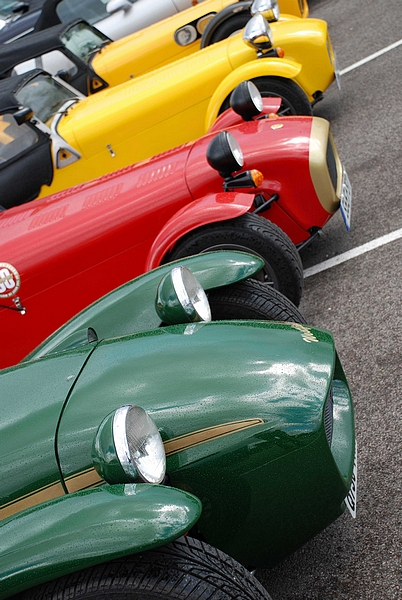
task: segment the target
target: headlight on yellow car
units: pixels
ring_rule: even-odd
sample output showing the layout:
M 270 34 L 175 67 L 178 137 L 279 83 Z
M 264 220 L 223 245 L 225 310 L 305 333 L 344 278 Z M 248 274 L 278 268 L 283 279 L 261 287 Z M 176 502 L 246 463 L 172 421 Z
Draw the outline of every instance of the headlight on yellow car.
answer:
M 262 53 L 270 50 L 273 46 L 273 38 L 271 30 L 267 21 L 262 14 L 257 14 L 250 19 L 243 32 L 243 39 L 245 43 L 258 51 Z
M 154 422 L 145 410 L 138 406 L 132 405 L 125 405 L 114 411 L 105 418 L 99 427 L 94 440 L 92 452 L 92 458 L 95 469 L 104 480 L 111 484 L 133 482 L 139 481 L 154 484 L 161 483 L 165 477 L 166 465 L 166 458 L 163 443 L 159 432 Z
M 262 14 L 268 22 L 275 22 L 279 19 L 280 15 L 280 11 L 279 6 L 277 0 L 254 0 L 250 9 L 252 15 Z
M 209 23 L 214 17 L 217 13 L 209 13 L 204 15 L 198 19 L 176 30 L 174 34 L 174 39 L 176 43 L 180 46 L 187 46 L 191 44 L 201 36 L 204 32 L 206 28 Z

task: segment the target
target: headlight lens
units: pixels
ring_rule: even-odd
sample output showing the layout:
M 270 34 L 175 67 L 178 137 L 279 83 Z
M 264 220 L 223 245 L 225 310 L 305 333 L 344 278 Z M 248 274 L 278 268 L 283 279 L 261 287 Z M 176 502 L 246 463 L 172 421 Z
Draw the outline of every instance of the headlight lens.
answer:
M 252 5 L 250 11 L 253 16 L 257 14 L 262 14 L 268 22 L 274 22 L 278 20 L 280 16 L 280 11 L 279 6 L 277 0 L 254 0 Z
M 210 143 L 207 150 L 207 160 L 211 167 L 218 171 L 223 177 L 228 177 L 234 172 L 239 170 L 243 167 L 244 159 L 242 151 L 237 141 L 231 133 L 223 131 L 216 135 Z
M 99 428 L 95 437 L 92 454 L 93 463 L 100 476 L 110 484 L 140 481 L 154 484 L 161 483 L 164 479 L 166 467 L 166 459 L 162 439 L 154 422 L 145 410 L 138 406 L 132 405 L 126 405 L 119 408 L 104 419 Z
M 260 51 L 266 51 L 272 48 L 273 44 L 273 38 L 271 30 L 267 21 L 262 14 L 257 14 L 250 19 L 243 32 L 243 39 L 246 44 Z
M 194 42 L 197 38 L 197 30 L 193 25 L 189 24 L 179 29 L 175 32 L 174 37 L 176 43 L 181 46 L 186 46 Z

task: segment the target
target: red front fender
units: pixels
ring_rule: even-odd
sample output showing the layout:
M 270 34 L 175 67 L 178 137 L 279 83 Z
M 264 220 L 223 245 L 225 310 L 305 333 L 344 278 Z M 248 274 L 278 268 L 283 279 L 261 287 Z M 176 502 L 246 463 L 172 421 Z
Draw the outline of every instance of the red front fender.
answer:
M 209 130 L 208 133 L 222 130 L 232 126 L 241 124 L 243 121 L 242 117 L 236 113 L 231 109 L 227 109 L 218 117 Z M 267 97 L 262 99 L 263 101 L 263 108 L 260 116 L 267 116 L 271 114 L 277 114 L 281 105 L 282 99 L 278 97 Z
M 148 254 L 145 266 L 145 270 L 150 270 L 159 266 L 164 256 L 174 245 L 178 240 L 191 231 L 208 224 L 215 222 L 231 219 L 243 215 L 251 208 L 254 198 L 254 193 L 240 193 L 222 192 L 217 194 L 209 194 L 188 204 L 175 214 L 164 226 L 154 241 Z

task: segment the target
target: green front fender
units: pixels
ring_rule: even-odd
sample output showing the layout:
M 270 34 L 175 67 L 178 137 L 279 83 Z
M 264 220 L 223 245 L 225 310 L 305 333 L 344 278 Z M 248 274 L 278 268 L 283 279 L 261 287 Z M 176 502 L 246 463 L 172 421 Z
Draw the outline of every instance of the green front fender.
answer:
M 155 302 L 157 286 L 164 275 L 176 264 L 186 265 L 195 275 L 205 290 L 211 289 L 231 284 L 251 277 L 263 268 L 263 261 L 257 257 L 242 252 L 228 251 L 221 251 L 202 254 L 192 257 L 184 258 L 153 270 L 121 286 L 103 297 L 79 313 L 59 329 L 27 356 L 25 360 L 36 359 L 53 352 L 60 351 L 88 343 L 88 327 L 94 328 L 99 340 L 157 328 L 161 323 L 155 309 Z
M 5 520 L 0 523 L 0 599 L 5 598 L 39 584 L 99 563 L 103 563 L 115 558 L 148 550 L 176 539 L 188 531 L 199 518 L 202 510 L 200 501 L 193 495 L 173 488 L 143 484 L 104 486 L 70 494 L 23 511 Z

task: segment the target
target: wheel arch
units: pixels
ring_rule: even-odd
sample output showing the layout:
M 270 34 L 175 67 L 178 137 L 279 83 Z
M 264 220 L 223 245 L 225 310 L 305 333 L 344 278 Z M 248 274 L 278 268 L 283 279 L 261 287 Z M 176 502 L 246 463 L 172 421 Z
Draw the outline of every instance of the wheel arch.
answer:
M 200 227 L 215 222 L 227 220 L 243 215 L 251 208 L 255 194 L 222 192 L 217 194 L 209 194 L 187 205 L 176 213 L 163 227 L 154 241 L 148 254 L 145 266 L 145 270 L 150 270 L 159 266 L 165 256 L 177 242 L 181 238 L 188 233 Z
M 201 40 L 201 49 L 206 47 L 210 45 L 212 36 L 220 25 L 239 13 L 248 12 L 252 4 L 252 0 L 248 0 L 244 1 L 240 1 L 232 4 L 224 8 L 218 12 L 208 24 L 205 30 L 202 35 Z M 250 19 L 252 15 L 249 13 Z
M 243 118 L 232 110 L 226 110 L 219 115 L 212 125 L 208 132 L 209 133 L 214 132 L 218 132 L 229 127 L 242 124 L 244 122 Z M 261 114 L 258 116 L 264 115 L 277 114 L 280 108 L 281 103 L 281 99 L 272 97 L 262 97 L 263 107 Z
M 279 77 L 292 80 L 301 87 L 297 79 L 302 67 L 295 61 L 277 58 L 268 58 L 249 62 L 231 72 L 219 85 L 215 91 L 210 101 L 206 112 L 205 127 L 206 133 L 210 129 L 217 117 L 224 102 L 237 85 L 243 81 L 266 77 Z
M 1 538 L 5 541 L 0 546 L 0 597 L 5 598 L 37 585 L 112 559 L 148 550 L 172 541 L 184 534 L 197 522 L 202 510 L 201 503 L 195 496 L 174 488 L 144 484 L 104 486 L 70 494 L 45 502 L 11 516 L 0 523 Z M 169 522 L 160 516 L 163 504 L 169 507 Z M 176 505 L 177 511 L 171 510 Z

